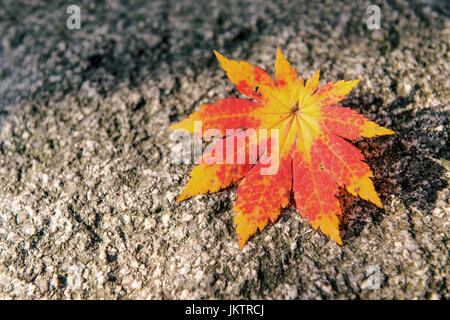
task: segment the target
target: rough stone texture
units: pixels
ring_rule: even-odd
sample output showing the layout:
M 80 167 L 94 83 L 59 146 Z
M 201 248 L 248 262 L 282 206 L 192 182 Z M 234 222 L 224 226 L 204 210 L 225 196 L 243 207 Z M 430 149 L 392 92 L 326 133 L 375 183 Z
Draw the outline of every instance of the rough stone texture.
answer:
M 381 30 L 369 30 L 365 23 L 370 1 L 226 1 L 139 1 L 78 1 L 82 11 L 82 30 L 68 30 L 65 25 L 67 1 L 4 1 L 0 8 L 0 253 L 0 298 L 41 299 L 82 298 L 177 299 L 196 298 L 355 299 L 449 299 L 449 98 L 449 8 L 444 1 L 375 1 L 382 9 Z M 169 139 L 169 125 L 186 117 L 198 105 L 237 93 L 221 70 L 211 50 L 216 49 L 227 56 L 253 62 L 272 72 L 277 44 L 302 75 L 309 76 L 320 67 L 323 83 L 328 80 L 363 78 L 345 103 L 380 124 L 397 131 L 397 135 L 356 142 L 375 173 L 375 183 L 385 205 L 385 211 L 356 198 L 346 198 L 346 215 L 342 222 L 345 244 L 341 247 L 310 227 L 293 209 L 286 210 L 278 222 L 252 238 L 241 252 L 238 247 L 233 224 L 232 206 L 236 195 L 235 188 L 178 203 L 174 201 L 188 177 L 191 165 L 171 165 L 170 156 L 175 143 Z M 367 289 L 371 265 L 380 270 L 380 289 Z

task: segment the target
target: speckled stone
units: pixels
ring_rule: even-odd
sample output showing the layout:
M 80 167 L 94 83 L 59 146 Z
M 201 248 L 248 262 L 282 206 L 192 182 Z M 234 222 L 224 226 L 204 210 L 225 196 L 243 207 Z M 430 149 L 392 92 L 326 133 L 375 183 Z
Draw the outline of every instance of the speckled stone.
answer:
M 368 1 L 225 1 L 211 0 L 173 1 L 161 0 L 124 2 L 114 1 L 77 1 L 81 7 L 81 30 L 68 30 L 65 26 L 67 1 L 3 1 L 0 10 L 0 299 L 215 299 L 356 299 L 449 299 L 449 110 L 449 8 L 444 1 L 378 1 L 382 14 L 380 31 L 366 28 Z M 357 141 L 375 175 L 374 182 L 385 206 L 384 211 L 362 200 L 345 196 L 345 216 L 341 224 L 345 243 L 341 247 L 310 227 L 294 209 L 287 209 L 275 224 L 253 237 L 241 252 L 237 246 L 232 209 L 236 194 L 235 187 L 213 195 L 198 196 L 178 204 L 174 200 L 187 180 L 192 165 L 175 165 L 169 161 L 174 142 L 167 127 L 189 115 L 199 105 L 237 93 L 213 56 L 213 48 L 230 57 L 250 61 L 272 72 L 277 44 L 304 78 L 321 69 L 322 81 L 363 79 L 344 103 L 378 123 L 396 131 L 397 135 Z M 371 270 L 379 271 L 379 288 L 373 288 Z

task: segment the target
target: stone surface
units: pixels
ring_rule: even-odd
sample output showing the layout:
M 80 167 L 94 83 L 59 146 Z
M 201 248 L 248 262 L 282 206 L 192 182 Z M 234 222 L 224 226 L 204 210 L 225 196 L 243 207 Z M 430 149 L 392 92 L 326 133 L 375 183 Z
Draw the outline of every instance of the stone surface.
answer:
M 115 1 L 81 1 L 81 30 L 67 30 L 67 1 L 5 1 L 0 8 L 0 299 L 183 299 L 187 298 L 338 299 L 449 299 L 449 290 L 449 80 L 449 8 L 444 1 L 378 1 L 382 14 L 380 31 L 366 28 L 368 1 L 216 1 L 133 1 L 125 5 Z M 176 143 L 169 138 L 169 126 L 190 114 L 198 105 L 237 93 L 214 58 L 213 48 L 227 56 L 250 61 L 272 72 L 277 44 L 300 73 L 307 77 L 320 67 L 323 82 L 340 79 L 363 79 L 344 103 L 373 120 L 396 131 L 397 135 L 356 142 L 375 173 L 375 184 L 386 207 L 383 211 L 357 198 L 346 198 L 346 215 L 342 222 L 345 244 L 340 247 L 312 228 L 294 209 L 286 210 L 277 223 L 253 237 L 241 252 L 235 237 L 232 208 L 236 194 L 235 188 L 178 203 L 174 200 L 187 180 L 191 165 L 171 165 L 170 154 Z

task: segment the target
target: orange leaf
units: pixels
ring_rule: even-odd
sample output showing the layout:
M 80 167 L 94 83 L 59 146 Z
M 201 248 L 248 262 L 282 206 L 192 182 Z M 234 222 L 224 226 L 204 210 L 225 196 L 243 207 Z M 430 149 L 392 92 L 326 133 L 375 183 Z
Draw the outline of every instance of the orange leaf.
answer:
M 234 208 L 236 230 L 241 250 L 251 236 L 277 220 L 282 210 L 291 204 L 291 199 L 302 216 L 306 217 L 314 229 L 319 229 L 337 243 L 342 244 L 339 229 L 339 217 L 343 213 L 337 196 L 339 187 L 378 206 L 383 207 L 371 179 L 373 175 L 361 152 L 346 140 L 395 133 L 390 130 L 379 126 L 349 108 L 334 106 L 344 98 L 360 80 L 330 82 L 319 88 L 319 70 L 305 82 L 302 78 L 298 79 L 297 73 L 278 47 L 276 56 L 274 80 L 262 69 L 247 62 L 228 59 L 215 51 L 217 57 L 230 80 L 234 83 L 239 91 L 257 102 L 235 98 L 222 99 L 213 104 L 204 105 L 185 120 L 170 127 L 174 130 L 183 128 L 194 134 L 194 121 L 201 121 L 203 129 L 218 129 L 222 134 L 222 140 L 212 145 L 211 149 L 203 153 L 202 160 L 211 159 L 223 153 L 221 161 L 214 163 L 202 163 L 193 168 L 189 181 L 177 200 L 181 201 L 196 195 L 216 192 L 233 184 L 238 184 L 237 199 Z M 256 158 L 251 162 L 251 148 L 257 148 Z M 230 129 L 241 130 L 228 135 Z M 203 138 L 208 135 L 202 132 Z M 238 140 L 245 142 L 239 145 Z

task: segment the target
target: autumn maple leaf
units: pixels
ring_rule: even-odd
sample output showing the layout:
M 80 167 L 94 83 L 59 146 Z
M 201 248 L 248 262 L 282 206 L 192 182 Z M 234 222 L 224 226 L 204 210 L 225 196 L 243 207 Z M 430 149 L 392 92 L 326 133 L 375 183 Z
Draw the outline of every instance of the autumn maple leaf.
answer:
M 340 186 L 352 194 L 382 207 L 371 179 L 373 175 L 361 152 L 346 140 L 390 134 L 395 132 L 380 126 L 349 108 L 336 106 L 360 80 L 329 82 L 319 88 L 319 70 L 305 82 L 285 58 L 278 47 L 275 65 L 275 81 L 262 69 L 247 62 L 227 59 L 215 51 L 216 56 L 229 78 L 236 86 L 239 91 L 255 101 L 229 97 L 212 104 L 204 105 L 182 122 L 172 125 L 171 130 L 182 129 L 194 133 L 194 122 L 201 121 L 203 130 L 200 134 L 206 138 L 208 129 L 219 129 L 224 143 L 213 149 L 227 151 L 223 163 L 201 163 L 192 169 L 189 181 L 176 201 L 180 201 L 196 195 L 216 192 L 233 184 L 238 184 L 237 199 L 234 207 L 236 231 L 241 250 L 247 241 L 258 229 L 262 231 L 269 222 L 275 222 L 283 209 L 293 203 L 302 216 L 307 218 L 314 229 L 318 229 L 338 243 L 343 244 L 339 232 L 339 220 L 342 210 L 337 194 Z M 243 145 L 228 149 L 224 146 L 246 134 L 249 128 L 278 130 L 278 149 L 276 155 L 272 144 L 265 148 L 259 148 L 256 162 L 236 163 L 236 157 L 243 152 L 248 152 L 250 147 L 261 142 L 251 138 Z M 277 161 L 277 171 L 273 174 L 261 175 L 261 169 L 266 165 L 261 162 L 263 154 L 270 154 L 270 158 Z M 203 158 L 214 156 L 214 151 L 209 150 L 203 154 Z M 230 135 L 226 134 L 227 129 L 244 129 Z M 273 139 L 272 134 L 268 134 L 267 139 Z

